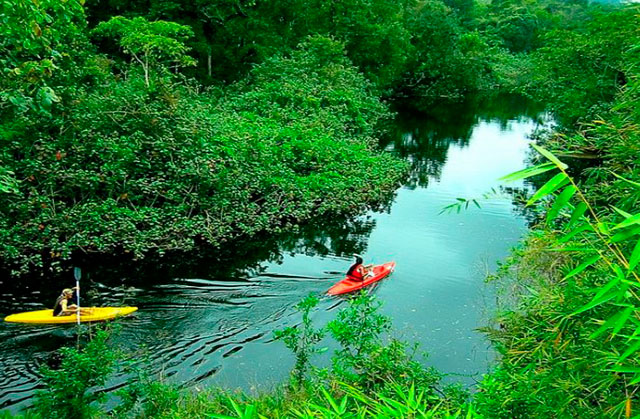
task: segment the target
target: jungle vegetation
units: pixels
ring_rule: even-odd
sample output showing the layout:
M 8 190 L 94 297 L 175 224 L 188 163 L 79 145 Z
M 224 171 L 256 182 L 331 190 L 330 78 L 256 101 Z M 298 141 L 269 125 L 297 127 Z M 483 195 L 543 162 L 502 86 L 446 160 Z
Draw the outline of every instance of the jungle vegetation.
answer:
M 437 375 L 409 359 L 406 346 L 376 340 L 388 327 L 386 320 L 367 326 L 376 336 L 352 357 L 354 341 L 345 317 L 329 329 L 345 351 L 329 372 L 312 374 L 325 380 L 314 396 L 304 392 L 317 331 L 283 333 L 282 338 L 298 357 L 291 384 L 307 406 L 301 417 L 356 417 L 414 406 L 409 415 L 506 417 L 633 417 L 640 409 L 640 308 L 638 282 L 640 255 L 640 33 L 640 9 L 634 4 L 608 5 L 584 1 L 534 0 L 349 0 L 344 2 L 227 0 L 181 2 L 171 0 L 79 2 L 5 0 L 0 7 L 0 63 L 0 261 L 14 275 L 68 268 L 73 252 L 128 253 L 136 257 L 223 243 L 262 232 L 285 230 L 318 214 L 354 213 L 387 197 L 404 177 L 405 164 L 376 150 L 392 100 L 408 101 L 422 110 L 445 105 L 472 93 L 489 97 L 499 92 L 515 92 L 543 102 L 559 123 L 555 131 L 540 140 L 530 168 L 509 178 L 531 178 L 540 188 L 526 203 L 540 214 L 527 238 L 493 279 L 504 288 L 495 324 L 486 331 L 500 353 L 494 372 L 484 377 L 473 397 L 439 388 Z M 266 405 L 246 396 L 223 395 L 219 405 L 190 398 L 203 412 L 255 418 Z M 175 401 L 185 395 L 159 387 L 156 395 L 146 395 L 154 411 L 182 409 L 184 417 L 196 412 Z M 572 160 L 586 160 L 586 169 L 572 170 Z M 360 301 L 357 310 L 369 310 L 372 301 Z M 303 315 L 312 302 L 300 304 Z

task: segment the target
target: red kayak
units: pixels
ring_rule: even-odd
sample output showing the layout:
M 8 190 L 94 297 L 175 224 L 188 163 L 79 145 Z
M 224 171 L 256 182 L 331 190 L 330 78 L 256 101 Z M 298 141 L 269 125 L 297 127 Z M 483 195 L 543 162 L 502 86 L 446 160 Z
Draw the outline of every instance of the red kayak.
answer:
M 373 267 L 373 271 L 374 275 L 366 278 L 362 281 L 354 280 L 348 277 L 340 281 L 330 288 L 327 293 L 330 295 L 337 295 L 352 292 L 361 289 L 386 277 L 395 269 L 396 263 L 392 261 L 381 265 L 377 265 Z

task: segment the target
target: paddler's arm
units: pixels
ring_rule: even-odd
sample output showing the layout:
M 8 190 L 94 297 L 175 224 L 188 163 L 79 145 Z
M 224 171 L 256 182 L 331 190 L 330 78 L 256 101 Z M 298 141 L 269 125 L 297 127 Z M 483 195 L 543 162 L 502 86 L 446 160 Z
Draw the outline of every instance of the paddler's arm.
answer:
M 66 299 L 65 299 L 61 301 L 60 304 L 62 308 L 62 314 L 76 313 L 78 311 L 77 306 L 74 305 L 68 306 L 68 303 Z

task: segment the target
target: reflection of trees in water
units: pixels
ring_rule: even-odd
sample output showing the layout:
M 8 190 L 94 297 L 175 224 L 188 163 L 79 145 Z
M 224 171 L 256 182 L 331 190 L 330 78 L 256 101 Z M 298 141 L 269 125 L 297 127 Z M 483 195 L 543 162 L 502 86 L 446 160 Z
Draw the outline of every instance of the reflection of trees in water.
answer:
M 398 106 L 396 110 L 398 115 L 388 137 L 380 144 L 385 148 L 408 160 L 411 165 L 411 172 L 405 186 L 412 188 L 419 186 L 426 187 L 430 179 L 439 180 L 450 146 L 466 147 L 475 126 L 481 121 L 497 122 L 503 130 L 508 129 L 510 122 L 526 119 L 538 119 L 542 109 L 524 98 L 510 95 L 491 98 L 471 98 L 462 103 L 430 108 L 429 112 L 418 112 L 404 104 Z
M 336 255 L 349 257 L 355 253 L 365 253 L 368 239 L 375 226 L 375 220 L 367 217 L 335 217 L 330 219 L 318 219 L 290 233 L 275 235 L 259 235 L 250 239 L 239 240 L 220 249 L 203 247 L 196 251 L 186 252 L 171 252 L 162 257 L 150 255 L 141 261 L 134 261 L 130 255 L 107 256 L 75 255 L 74 263 L 83 268 L 83 280 L 88 290 L 92 281 L 111 289 L 122 285 L 133 286 L 142 286 L 166 283 L 176 278 L 195 278 L 215 280 L 242 280 L 253 273 L 260 273 L 264 262 L 280 263 L 287 253 L 314 256 Z M 61 289 L 71 284 L 73 276 L 69 272 L 45 278 L 28 278 L 4 284 L 7 295 L 20 295 L 21 290 L 38 290 L 43 304 L 56 298 Z M 53 288 L 48 284 L 57 284 Z
M 340 220 L 334 220 L 317 225 L 308 226 L 299 232 L 279 241 L 279 254 L 285 252 L 305 254 L 309 256 L 326 256 L 330 254 L 340 256 L 350 256 L 356 253 L 365 253 L 368 239 L 375 226 L 375 219 L 360 217 L 358 218 L 344 218 Z
M 528 199 L 536 188 L 529 182 L 525 182 L 525 187 L 500 187 L 502 193 L 510 197 L 512 205 L 512 210 L 519 216 L 525 219 L 528 226 L 532 226 L 542 221 L 544 217 L 544 214 L 539 212 L 535 206 L 527 206 L 526 204 Z

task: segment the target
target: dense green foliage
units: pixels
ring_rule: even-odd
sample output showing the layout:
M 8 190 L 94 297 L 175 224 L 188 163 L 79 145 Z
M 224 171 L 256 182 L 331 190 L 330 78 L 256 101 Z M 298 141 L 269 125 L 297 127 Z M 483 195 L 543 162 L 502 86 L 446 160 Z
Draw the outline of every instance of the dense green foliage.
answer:
M 496 371 L 484 377 L 470 413 L 492 417 L 565 417 L 632 416 L 638 411 L 640 304 L 638 300 L 640 169 L 640 55 L 638 5 L 607 7 L 582 1 L 352 0 L 346 2 L 225 0 L 185 2 L 162 0 L 81 2 L 5 0 L 0 7 L 0 215 L 0 260 L 16 272 L 62 268 L 75 252 L 131 253 L 139 258 L 153 251 L 189 250 L 201 243 L 219 245 L 235 238 L 282 230 L 320 214 L 352 213 L 385 198 L 401 180 L 404 164 L 375 150 L 382 125 L 391 115 L 381 98 L 412 98 L 414 106 L 428 110 L 473 93 L 518 92 L 543 102 L 560 123 L 559 131 L 544 138 L 546 162 L 511 179 L 557 171 L 528 202 L 545 215 L 498 276 L 507 290 L 498 315 L 500 330 L 487 329 L 501 356 Z M 322 335 L 311 323 L 313 300 L 300 305 L 304 327 L 285 329 L 280 336 L 296 355 L 295 384 L 279 395 L 257 398 L 225 394 L 187 395 L 160 383 L 143 386 L 122 405 L 144 415 L 193 416 L 216 412 L 243 417 L 295 415 L 307 417 L 459 415 L 455 390 L 437 398 L 440 376 L 419 364 L 403 342 L 382 339 L 390 324 L 370 298 L 362 295 L 327 328 L 340 347 L 329 370 L 317 371 L 308 365 Z M 56 391 L 41 398 L 41 407 L 81 417 L 79 404 L 94 401 L 87 388 L 49 380 L 53 373 L 45 373 L 45 383 Z M 89 369 L 84 357 L 102 355 L 88 351 L 66 353 L 65 371 L 97 376 L 86 385 L 102 385 L 110 360 L 101 372 Z M 575 174 L 554 156 L 587 158 L 587 168 Z
M 190 30 L 168 22 L 149 22 L 140 18 L 112 20 L 96 28 L 93 33 L 113 37 L 134 60 L 122 69 L 124 77 L 112 74 L 109 62 L 97 55 L 92 59 L 105 61 L 93 79 L 69 62 L 69 69 L 60 64 L 52 76 L 75 77 L 74 84 L 55 86 L 56 106 L 26 107 L 10 96 L 3 110 L 2 152 L 3 188 L 0 258 L 22 272 L 68 260 L 74 251 L 95 252 L 125 251 L 141 256 L 152 249 L 162 253 L 173 249 L 188 250 L 200 241 L 215 244 L 240 236 L 283 227 L 326 213 L 357 211 L 369 202 L 376 202 L 394 189 L 403 171 L 402 164 L 389 156 L 374 154 L 376 124 L 390 114 L 372 93 L 370 84 L 348 62 L 339 43 L 324 37 L 311 38 L 290 54 L 274 56 L 252 70 L 243 81 L 223 91 L 207 91 L 173 73 L 172 64 L 190 64 L 183 41 Z
M 359 0 L 343 3 L 281 1 L 193 2 L 158 0 L 128 2 L 92 2 L 85 7 L 79 2 L 29 2 L 9 0 L 2 5 L 2 61 L 5 75 L 0 82 L 0 194 L 0 260 L 15 273 L 63 268 L 74 252 L 128 252 L 140 257 L 152 251 L 189 250 L 199 243 L 218 244 L 242 236 L 281 229 L 320 214 L 356 211 L 387 196 L 401 177 L 402 164 L 374 151 L 382 122 L 390 116 L 379 96 L 411 97 L 419 108 L 462 98 L 467 92 L 506 89 L 552 100 L 550 105 L 571 119 L 611 97 L 623 81 L 630 80 L 622 64 L 635 22 L 632 7 L 611 14 L 579 2 L 470 2 Z M 561 61 L 577 44 L 584 47 L 585 62 Z M 587 90 L 570 84 L 586 68 L 590 69 Z M 597 29 L 608 25 L 619 29 L 604 32 Z

